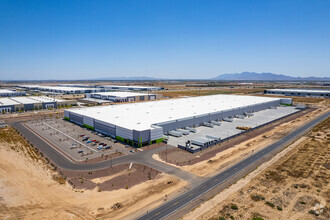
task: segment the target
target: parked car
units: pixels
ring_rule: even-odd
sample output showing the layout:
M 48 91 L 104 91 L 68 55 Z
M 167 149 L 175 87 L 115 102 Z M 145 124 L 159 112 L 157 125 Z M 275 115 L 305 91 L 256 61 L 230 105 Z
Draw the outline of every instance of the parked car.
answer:
M 83 153 L 83 151 L 81 150 L 79 151 L 77 152 L 79 153 Z
M 105 146 L 104 149 L 110 149 L 112 147 L 108 146 Z
M 99 141 L 95 141 L 94 143 L 99 143 Z
M 86 142 L 87 144 L 92 142 L 93 141 L 88 141 Z
M 88 139 L 89 138 L 85 138 L 81 141 L 87 141 Z
M 97 147 L 97 150 L 102 150 L 103 148 L 104 147 L 101 146 Z
M 136 152 L 134 150 L 130 150 L 131 154 L 132 153 Z
M 80 137 L 84 137 L 86 135 L 83 134 L 81 135 L 80 136 Z
M 99 143 L 99 145 L 104 145 L 104 143 Z
M 93 142 L 97 141 L 95 140 L 95 139 L 91 141 Z
M 78 144 L 75 142 L 72 143 L 73 147 L 74 146 Z
M 106 142 L 105 144 L 104 142 L 103 146 L 107 146 Z

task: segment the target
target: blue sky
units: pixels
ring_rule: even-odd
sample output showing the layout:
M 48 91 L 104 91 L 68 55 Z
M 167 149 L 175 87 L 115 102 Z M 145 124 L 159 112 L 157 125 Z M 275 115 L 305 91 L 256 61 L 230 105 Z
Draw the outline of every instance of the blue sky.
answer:
M 330 76 L 330 0 L 275 0 L 222 0 L 148 0 L 95 1 L 73 0 L 27 0 L 23 1 L 9 0 L 0 0 L 0 80 L 41 79 L 85 79 L 107 77 L 134 76 L 145 76 L 165 78 L 211 78 L 220 74 L 246 71 L 279 73 L 294 76 Z

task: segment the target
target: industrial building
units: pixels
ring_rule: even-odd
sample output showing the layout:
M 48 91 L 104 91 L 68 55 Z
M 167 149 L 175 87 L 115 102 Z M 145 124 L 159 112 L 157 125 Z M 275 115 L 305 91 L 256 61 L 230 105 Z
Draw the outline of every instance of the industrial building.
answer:
M 113 90 L 130 91 L 149 91 L 158 90 L 162 90 L 165 88 L 161 87 L 154 87 L 138 86 L 129 86 L 113 85 L 99 85 L 95 87 L 102 88 L 109 90 Z
M 53 93 L 70 94 L 80 94 L 98 92 L 104 92 L 105 90 L 101 88 L 97 88 L 81 87 L 69 87 L 51 86 L 32 85 L 20 85 L 19 87 L 33 90 L 44 91 Z
M 271 95 L 277 95 L 290 96 L 294 96 L 311 97 L 322 97 L 329 98 L 330 90 L 325 90 L 299 89 L 266 89 L 268 90 L 264 90 L 264 94 Z
M 127 102 L 140 101 L 153 100 L 157 99 L 158 94 L 139 93 L 133 92 L 102 92 L 100 93 L 90 93 L 86 94 L 86 98 L 92 98 L 105 100 L 109 100 L 113 102 Z
M 6 89 L 0 89 L 0 97 L 10 97 L 21 96 L 25 96 L 26 94 L 26 92 L 19 91 Z
M 68 100 L 61 100 L 43 96 L 33 96 L 29 97 L 16 97 L 4 98 L 0 98 L 0 113 L 7 113 L 24 111 L 33 110 L 34 110 L 63 107 L 67 106 L 76 105 L 77 103 L 76 101 Z
M 283 104 L 289 105 L 293 103 L 291 98 L 277 98 L 248 96 L 230 95 L 213 95 L 211 96 L 205 96 L 185 98 L 154 101 L 97 107 L 68 110 L 64 112 L 65 119 L 99 132 L 100 132 L 127 143 L 139 146 L 156 143 L 162 141 L 163 135 L 178 129 L 203 125 L 212 121 L 219 121 L 224 119 L 262 110 Z

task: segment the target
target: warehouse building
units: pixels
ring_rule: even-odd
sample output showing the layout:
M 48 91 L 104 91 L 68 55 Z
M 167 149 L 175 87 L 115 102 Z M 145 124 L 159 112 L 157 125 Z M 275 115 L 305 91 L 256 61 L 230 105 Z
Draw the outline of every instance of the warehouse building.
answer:
M 212 121 L 218 121 L 222 119 L 253 112 L 258 111 L 283 104 L 291 104 L 293 99 L 285 98 L 276 98 L 232 95 L 214 95 L 210 96 L 205 96 L 165 100 L 115 105 L 100 107 L 84 108 L 64 111 L 65 119 L 99 132 L 100 132 L 127 143 L 139 146 L 161 142 L 164 134 L 168 134 L 171 131 L 182 128 L 199 126 Z
M 0 97 L 10 97 L 21 96 L 25 96 L 26 94 L 26 92 L 19 91 L 6 89 L 0 89 Z
M 92 98 L 105 100 L 109 100 L 113 102 L 128 102 L 139 101 L 154 100 L 160 95 L 154 94 L 127 92 L 102 92 L 100 93 L 92 93 L 86 94 L 86 98 Z
M 16 97 L 4 98 L 0 98 L 0 114 L 7 113 L 24 111 L 33 110 L 46 109 L 51 108 L 55 108 L 69 106 L 76 105 L 77 103 L 76 101 L 68 100 L 61 100 L 47 97 L 43 96 L 33 96 L 29 97 Z
M 130 91 L 149 91 L 158 90 L 162 90 L 165 88 L 161 87 L 154 87 L 138 86 L 128 86 L 112 85 L 99 85 L 96 87 L 101 88 L 103 88 L 109 90 L 113 90 Z
M 44 91 L 52 93 L 71 94 L 80 94 L 98 92 L 103 92 L 106 91 L 102 88 L 97 88 L 79 87 L 69 87 L 51 86 L 32 85 L 20 85 L 19 87 L 33 90 Z
M 329 98 L 330 90 L 322 90 L 296 89 L 266 89 L 268 90 L 264 90 L 264 94 L 271 95 L 277 95 L 290 96 L 294 96 L 311 97 L 322 97 Z

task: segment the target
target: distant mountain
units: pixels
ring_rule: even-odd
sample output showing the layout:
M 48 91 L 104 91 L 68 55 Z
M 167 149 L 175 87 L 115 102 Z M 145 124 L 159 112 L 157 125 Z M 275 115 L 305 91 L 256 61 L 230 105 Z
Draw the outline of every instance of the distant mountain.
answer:
M 269 73 L 265 73 L 245 72 L 241 72 L 243 73 L 223 74 L 218 76 L 214 78 L 211 78 L 211 80 L 251 80 L 256 81 L 254 80 L 273 81 L 291 81 L 298 80 L 315 81 L 319 80 L 320 81 L 329 81 L 330 77 L 293 77 L 280 74 Z
M 132 80 L 136 81 L 139 80 L 149 81 L 154 80 L 161 80 L 160 78 L 146 77 L 143 76 L 139 77 L 107 77 L 95 79 L 93 80 L 120 80 L 122 81 L 129 80 L 127 81 Z

